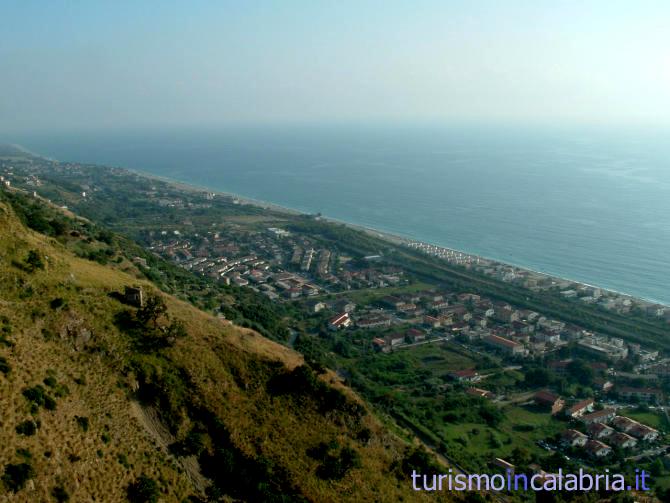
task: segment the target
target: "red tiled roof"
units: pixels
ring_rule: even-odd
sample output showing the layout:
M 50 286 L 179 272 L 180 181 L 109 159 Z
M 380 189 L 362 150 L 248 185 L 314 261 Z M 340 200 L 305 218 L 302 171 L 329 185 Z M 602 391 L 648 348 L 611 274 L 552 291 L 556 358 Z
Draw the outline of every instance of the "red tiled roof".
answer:
M 565 439 L 569 440 L 573 440 L 577 438 L 582 438 L 587 436 L 576 430 L 572 429 L 568 429 L 563 432 L 562 437 Z
M 468 394 L 473 396 L 484 397 L 488 397 L 493 395 L 490 391 L 478 388 L 472 387 L 471 387 L 466 390 L 467 395 Z
M 476 370 L 472 369 L 463 369 L 465 370 L 460 370 L 452 371 L 451 374 L 452 376 L 460 378 L 473 377 L 477 375 L 477 374 Z
M 586 444 L 585 448 L 588 451 L 595 453 L 604 449 L 610 449 L 610 447 L 602 442 L 601 442 L 597 440 L 589 440 Z
M 486 339 L 491 342 L 496 344 L 505 346 L 510 348 L 514 348 L 520 346 L 520 344 L 514 341 L 501 337 L 495 335 L 491 335 L 486 338 Z
M 573 405 L 568 409 L 568 413 L 572 414 L 586 408 L 594 403 L 594 399 L 585 399 Z
M 555 403 L 560 397 L 549 391 L 545 390 L 541 390 L 536 393 L 534 397 L 535 400 L 541 402 L 551 404 Z
M 602 410 L 593 412 L 589 414 L 582 416 L 582 420 L 587 421 L 596 418 L 605 417 L 614 413 L 616 412 L 612 409 L 604 409 Z
M 638 443 L 634 438 L 627 434 L 622 432 L 616 432 L 609 438 L 609 442 L 616 446 L 620 446 L 627 442 L 633 441 L 633 443 Z
M 413 328 L 410 329 L 406 331 L 407 335 L 411 335 L 416 336 L 424 335 L 424 332 L 420 330 Z
M 659 433 L 655 429 L 643 424 L 638 424 L 631 429 L 631 433 L 632 433 L 637 436 L 643 436 L 647 434 L 648 433 Z
M 349 317 L 348 313 L 345 313 L 338 315 L 330 320 L 330 324 L 333 325 L 337 325 L 341 324 L 346 321 Z
M 601 433 L 602 431 L 607 430 L 613 430 L 612 428 L 602 423 L 594 423 L 588 426 L 588 428 L 589 433 L 593 435 L 597 435 Z

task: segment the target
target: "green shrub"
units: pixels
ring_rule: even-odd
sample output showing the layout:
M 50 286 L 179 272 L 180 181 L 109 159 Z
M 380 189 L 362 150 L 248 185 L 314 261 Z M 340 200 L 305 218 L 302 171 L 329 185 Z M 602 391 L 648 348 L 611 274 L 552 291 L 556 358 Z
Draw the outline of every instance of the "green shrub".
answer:
M 4 473 L 2 477 L 2 481 L 7 489 L 13 492 L 17 492 L 24 488 L 28 480 L 35 477 L 35 473 L 31 464 L 23 462 L 25 463 L 13 464 L 7 464 L 5 467 Z
M 123 453 L 119 453 L 117 456 L 117 460 L 123 467 L 127 469 L 131 468 L 131 466 L 126 455 Z
M 416 447 L 412 449 L 408 448 L 402 459 L 395 467 L 397 476 L 404 479 L 410 473 L 414 470 L 419 473 L 430 473 L 439 470 L 439 467 L 436 465 L 435 460 L 424 447 Z
M 61 298 L 54 298 L 54 299 L 50 301 L 50 307 L 55 310 L 63 306 L 64 304 L 64 300 Z
M 329 443 L 322 442 L 313 448 L 308 449 L 307 455 L 321 462 L 316 471 L 317 476 L 326 480 L 338 480 L 344 477 L 350 469 L 360 467 L 361 463 L 360 456 L 357 451 L 347 446 L 340 448 L 339 444 L 335 439 Z
M 26 399 L 39 405 L 42 405 L 44 402 L 45 391 L 43 387 L 39 385 L 29 388 L 24 389 L 22 393 Z
M 39 269 L 44 269 L 44 263 L 40 254 L 39 251 L 33 249 L 29 251 L 27 256 L 25 260 L 25 267 L 30 273 Z
M 146 476 L 142 475 L 134 482 L 129 485 L 127 489 L 127 494 L 128 500 L 132 503 L 156 503 L 160 493 L 157 482 Z
M 89 421 L 88 417 L 76 416 L 75 415 L 75 420 L 80 428 L 83 430 L 81 431 L 87 432 L 89 429 Z
M 327 480 L 338 480 L 344 477 L 350 469 L 360 467 L 361 463 L 360 456 L 357 451 L 348 446 L 342 448 L 339 453 L 328 453 L 325 457 L 322 464 L 317 468 L 316 473 L 320 478 Z
M 70 497 L 68 493 L 63 486 L 57 486 L 52 489 L 51 494 L 54 499 L 59 503 L 65 503 L 69 501 Z
M 11 367 L 8 362 L 6 358 L 0 356 L 0 372 L 1 372 L 5 375 L 9 374 L 11 371 Z
M 16 450 L 16 454 L 20 457 L 28 461 L 32 459 L 32 454 L 29 449 L 23 448 L 17 448 Z
M 25 420 L 17 425 L 15 429 L 17 433 L 22 435 L 31 436 L 35 434 L 37 430 L 37 426 L 33 420 Z
M 204 433 L 196 429 L 192 429 L 183 440 L 170 444 L 169 449 L 171 453 L 177 456 L 188 456 L 192 455 L 199 456 L 205 448 L 205 437 Z
M 27 400 L 31 403 L 31 411 L 34 412 L 41 406 L 48 410 L 55 410 L 56 406 L 56 402 L 52 397 L 48 395 L 44 387 L 40 385 L 37 385 L 33 387 L 24 389 L 22 393 Z
M 51 396 L 47 395 L 45 395 L 44 402 L 44 408 L 48 410 L 55 410 L 56 408 L 56 402 Z

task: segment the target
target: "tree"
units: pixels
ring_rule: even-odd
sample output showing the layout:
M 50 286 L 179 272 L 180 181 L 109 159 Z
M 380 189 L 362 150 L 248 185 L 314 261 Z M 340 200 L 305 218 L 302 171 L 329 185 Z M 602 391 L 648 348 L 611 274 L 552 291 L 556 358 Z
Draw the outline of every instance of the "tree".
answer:
M 177 339 L 182 338 L 188 335 L 188 333 L 184 324 L 181 320 L 173 320 L 170 324 L 166 329 L 166 334 L 167 342 L 171 344 L 175 342 Z
M 69 501 L 70 497 L 66 489 L 62 486 L 57 486 L 52 489 L 51 494 L 55 500 L 59 503 L 65 503 Z
M 128 500 L 132 503 L 154 503 L 158 502 L 159 492 L 158 484 L 152 479 L 144 475 L 142 475 L 134 482 L 129 485 L 127 489 L 127 494 Z
M 585 361 L 577 359 L 569 363 L 567 367 L 567 370 L 570 376 L 577 382 L 585 386 L 588 386 L 592 384 L 594 375 L 593 374 L 593 370 Z
M 26 484 L 28 480 L 35 477 L 35 473 L 33 467 L 27 463 L 22 463 L 18 464 L 9 464 L 5 466 L 5 470 L 1 480 L 10 491 L 16 492 L 20 491 Z
M 665 468 L 663 463 L 660 458 L 656 458 L 650 467 L 650 473 L 655 477 L 659 477 L 663 475 L 664 469 Z
M 44 264 L 41 257 L 39 252 L 33 249 L 28 252 L 28 255 L 25 261 L 27 269 L 32 272 L 38 269 L 44 269 Z
M 8 362 L 6 358 L 0 356 L 0 372 L 6 375 L 10 373 L 11 371 L 11 367 Z
M 521 466 L 527 466 L 532 460 L 531 454 L 526 448 L 520 447 L 516 447 L 511 454 L 511 458 L 514 464 Z
M 485 503 L 486 501 L 485 497 L 481 494 L 477 492 L 472 491 L 468 491 L 466 494 L 464 502 L 469 503 Z
M 167 307 L 162 297 L 155 295 L 149 295 L 144 306 L 137 311 L 137 319 L 144 325 L 152 324 L 153 328 L 157 328 L 158 319 L 167 313 Z
M 548 370 L 541 368 L 533 368 L 528 370 L 525 374 L 525 382 L 528 387 L 544 387 L 551 383 L 552 377 Z
M 27 436 L 31 436 L 35 434 L 37 430 L 37 426 L 35 422 L 31 420 L 27 420 L 18 424 L 15 428 L 16 432 L 19 434 Z

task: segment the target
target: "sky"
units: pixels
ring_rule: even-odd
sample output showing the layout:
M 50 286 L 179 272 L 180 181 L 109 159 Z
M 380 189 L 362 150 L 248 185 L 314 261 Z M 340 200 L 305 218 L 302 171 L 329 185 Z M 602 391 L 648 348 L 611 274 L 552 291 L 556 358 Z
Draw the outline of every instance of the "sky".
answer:
M 670 1 L 464 0 L 379 0 L 184 1 L 0 0 L 0 132 L 65 130 L 249 123 L 417 121 L 551 122 L 670 124 Z

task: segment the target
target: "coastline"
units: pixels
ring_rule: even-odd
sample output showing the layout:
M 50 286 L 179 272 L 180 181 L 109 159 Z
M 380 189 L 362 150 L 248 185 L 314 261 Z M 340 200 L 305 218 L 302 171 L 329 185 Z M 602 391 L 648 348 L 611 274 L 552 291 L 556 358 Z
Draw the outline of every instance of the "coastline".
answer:
M 403 236 L 363 225 L 349 222 L 322 215 L 319 217 L 328 222 L 340 224 L 359 231 L 367 233 L 394 244 L 407 246 L 411 243 L 419 243 L 462 255 L 474 259 L 484 260 L 494 264 L 511 267 L 529 273 L 542 276 L 548 279 L 564 282 L 569 282 L 579 286 L 599 289 L 610 294 L 649 304 L 670 307 L 670 303 L 666 303 L 655 299 L 651 299 L 605 287 L 531 268 L 495 258 L 480 255 L 420 240 L 407 236 Z M 294 216 L 310 214 L 300 210 L 226 191 L 184 182 L 166 177 L 128 168 L 121 168 L 140 176 L 161 181 L 190 192 L 208 192 L 237 200 L 241 203 Z
M 371 235 L 396 245 L 407 246 L 411 243 L 416 243 L 437 248 L 473 259 L 487 261 L 497 265 L 505 266 L 560 282 L 569 282 L 579 286 L 599 289 L 610 294 L 652 305 L 670 307 L 670 302 L 653 299 L 594 284 L 522 265 L 493 257 L 485 256 L 417 239 L 410 236 L 405 236 L 371 227 L 322 215 L 319 217 L 325 221 L 339 224 Z M 311 215 L 308 212 L 263 200 L 257 199 L 231 192 L 182 181 L 136 169 L 119 166 L 111 166 L 97 165 L 101 167 L 109 167 L 123 170 L 145 178 L 157 180 L 171 185 L 181 190 L 192 192 L 208 192 L 239 201 L 240 203 L 293 216 L 304 215 Z M 28 155 L 53 162 L 63 162 L 34 152 L 18 144 L 11 144 Z

